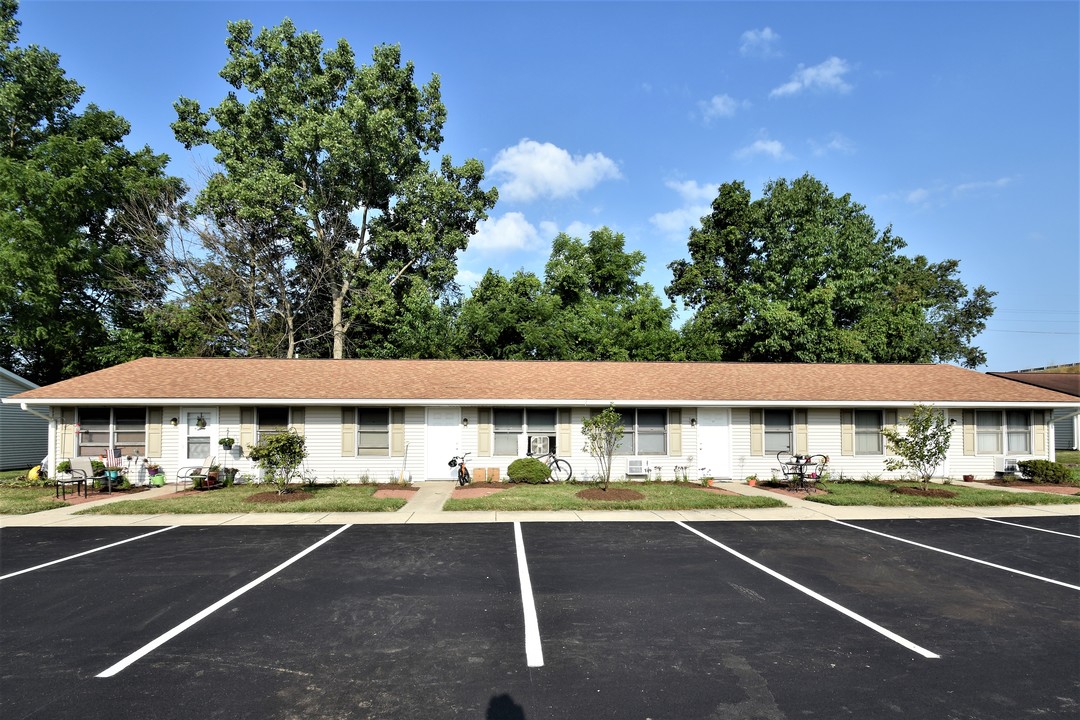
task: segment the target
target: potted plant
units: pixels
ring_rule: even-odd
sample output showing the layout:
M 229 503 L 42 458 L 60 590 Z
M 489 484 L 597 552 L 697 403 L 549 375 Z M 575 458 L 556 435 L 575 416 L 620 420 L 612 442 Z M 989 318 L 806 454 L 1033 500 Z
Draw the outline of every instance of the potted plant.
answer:
M 756 486 L 758 482 L 758 478 L 756 474 L 754 474 L 747 477 L 746 480 L 748 486 Z
M 221 470 L 220 466 L 215 464 L 210 466 L 206 477 L 207 485 L 214 486 L 218 484 Z
M 163 469 L 159 464 L 153 463 L 148 463 L 146 468 L 151 486 L 160 487 L 164 486 L 166 481 Z
M 219 439 L 218 444 L 226 450 L 231 450 L 236 442 L 235 439 L 227 435 Z

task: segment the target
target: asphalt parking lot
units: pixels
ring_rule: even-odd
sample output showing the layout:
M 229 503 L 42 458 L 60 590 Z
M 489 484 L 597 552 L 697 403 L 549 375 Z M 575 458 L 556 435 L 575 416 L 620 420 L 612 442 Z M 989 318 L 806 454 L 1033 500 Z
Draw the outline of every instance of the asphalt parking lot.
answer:
M 1080 517 L 1041 518 L 719 523 L 580 523 L 122 528 L 4 528 L 0 542 L 0 716 L 14 718 L 472 718 L 513 720 L 559 718 L 975 718 L 1080 717 Z

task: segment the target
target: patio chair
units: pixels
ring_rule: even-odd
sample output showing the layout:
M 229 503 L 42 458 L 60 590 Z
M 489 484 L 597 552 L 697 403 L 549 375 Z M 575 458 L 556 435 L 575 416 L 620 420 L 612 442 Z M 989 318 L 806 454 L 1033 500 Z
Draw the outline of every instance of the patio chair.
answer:
M 206 457 L 198 466 L 192 466 L 182 467 L 177 470 L 176 477 L 176 492 L 180 491 L 181 485 L 194 484 L 194 476 L 207 476 L 209 472 L 209 468 L 214 464 L 214 456 Z
M 66 499 L 66 492 L 69 486 L 74 486 L 76 497 L 81 493 L 85 498 L 87 495 L 86 485 L 87 479 L 87 473 L 83 470 L 76 467 L 71 459 L 63 461 L 69 463 L 70 467 L 68 471 L 63 473 L 57 472 L 54 482 L 56 491 L 56 497 Z
M 78 471 L 84 476 L 86 485 L 85 486 L 87 493 L 95 481 L 99 481 L 104 483 L 106 488 L 110 486 L 109 480 L 104 476 L 103 472 L 99 473 L 95 473 L 90 457 L 76 457 L 71 460 L 71 465 L 72 471 Z

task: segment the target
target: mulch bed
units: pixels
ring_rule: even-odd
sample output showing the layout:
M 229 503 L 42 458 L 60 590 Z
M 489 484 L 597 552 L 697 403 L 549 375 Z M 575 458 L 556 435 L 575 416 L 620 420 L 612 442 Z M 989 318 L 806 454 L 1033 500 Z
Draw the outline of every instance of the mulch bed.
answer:
M 926 488 L 926 489 L 914 487 L 901 486 L 890 489 L 892 493 L 915 496 L 946 498 L 956 498 L 956 493 L 952 491 L 939 488 Z
M 1076 495 L 1080 494 L 1080 488 L 1070 485 L 1064 485 L 1044 484 L 1027 481 L 1013 481 L 1007 482 L 995 479 L 996 480 L 979 480 L 978 482 L 1005 488 L 1016 488 L 1056 494 L 1071 495 Z
M 452 493 L 452 499 L 463 499 L 485 497 L 509 488 L 506 483 L 496 482 L 474 482 L 464 486 L 455 487 Z
M 378 488 L 373 494 L 373 498 L 397 498 L 409 500 L 419 489 L 411 488 Z
M 708 486 L 702 486 L 699 488 L 703 491 L 714 494 L 729 495 L 737 496 L 740 494 L 726 489 Z
M 823 488 L 815 486 L 811 486 L 808 490 L 794 490 L 785 484 L 765 482 L 763 483 L 759 482 L 756 487 L 772 492 L 783 495 L 802 499 L 814 494 L 827 494 Z
M 136 487 L 125 490 L 114 489 L 111 493 L 91 489 L 87 489 L 88 497 L 74 494 L 72 485 L 67 491 L 66 498 L 55 498 L 58 500 L 65 501 L 69 505 L 75 505 L 107 499 L 110 497 L 135 495 L 146 491 L 150 488 L 144 487 Z

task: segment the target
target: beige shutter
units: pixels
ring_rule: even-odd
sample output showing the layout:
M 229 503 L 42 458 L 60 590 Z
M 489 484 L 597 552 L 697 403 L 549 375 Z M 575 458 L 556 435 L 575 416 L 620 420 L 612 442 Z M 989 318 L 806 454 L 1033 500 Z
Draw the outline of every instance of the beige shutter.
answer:
M 240 426 L 239 443 L 242 451 L 249 451 L 255 443 L 255 409 L 252 407 L 242 407 L 240 410 Z
M 341 457 L 351 457 L 356 455 L 356 410 L 352 407 L 341 407 Z
M 305 409 L 302 407 L 293 407 L 290 414 L 291 420 L 290 427 L 298 434 L 302 436 L 305 435 Z
M 794 411 L 795 435 L 795 453 L 802 455 L 808 454 L 807 410 L 797 410 Z
M 763 411 L 758 409 L 752 409 L 749 411 L 750 423 L 750 450 L 752 456 L 764 456 L 764 440 Z
M 841 432 L 841 454 L 845 456 L 854 456 L 854 415 L 852 410 L 843 410 L 840 412 Z
M 970 456 L 976 454 L 976 438 L 975 415 L 975 411 L 962 411 L 963 433 L 963 454 Z
M 1045 455 L 1047 452 L 1047 428 L 1045 419 L 1045 415 L 1043 411 L 1032 411 L 1032 420 L 1034 428 L 1034 437 L 1033 454 L 1038 455 Z
M 400 457 L 405 455 L 405 412 L 404 408 L 391 408 L 390 413 L 390 452 L 391 456 Z
M 556 450 L 563 455 L 572 455 L 572 418 L 570 409 L 560 409 L 558 412 L 557 445 Z
M 162 427 L 163 409 L 160 407 L 152 407 L 148 409 L 148 419 L 146 441 L 146 455 L 153 458 L 161 456 L 162 450 Z
M 681 413 L 681 409 L 673 409 L 668 411 L 668 455 L 682 455 L 682 434 Z
M 62 421 L 59 426 L 59 447 L 58 447 L 60 459 L 72 459 L 75 455 L 75 430 L 76 408 L 70 407 L 60 409 Z
M 477 456 L 488 457 L 492 456 L 492 410 L 489 408 L 478 408 L 477 436 Z
M 887 428 L 895 432 L 898 420 L 898 414 L 896 410 L 885 410 L 883 413 L 883 427 Z

